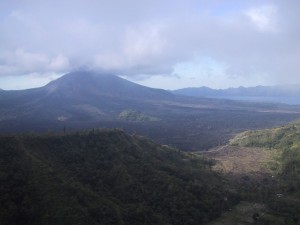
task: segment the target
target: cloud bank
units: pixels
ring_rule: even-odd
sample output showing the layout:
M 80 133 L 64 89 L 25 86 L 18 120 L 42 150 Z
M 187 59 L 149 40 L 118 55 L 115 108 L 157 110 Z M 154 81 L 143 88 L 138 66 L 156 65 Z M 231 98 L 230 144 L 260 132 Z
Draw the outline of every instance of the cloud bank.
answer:
M 300 82 L 300 27 L 298 16 L 300 9 L 300 3 L 296 0 L 281 1 L 277 0 L 259 1 L 209 0 L 163 1 L 129 0 L 125 1 L 117 0 L 106 1 L 102 0 L 69 0 L 63 1 L 12 0 L 0 2 L 1 13 L 0 18 L 0 76 L 21 76 L 33 73 L 43 76 L 50 73 L 62 73 L 83 67 L 95 70 L 107 71 L 130 77 L 165 76 L 183 76 L 185 72 L 181 69 L 181 74 L 176 73 L 176 68 L 184 63 L 198 62 L 203 59 L 202 65 L 209 59 L 215 65 L 222 66 L 222 76 L 226 76 L 232 79 L 242 77 L 261 77 L 265 80 L 276 81 Z M 207 71 L 215 71 L 214 67 L 204 71 L 198 71 L 199 76 Z

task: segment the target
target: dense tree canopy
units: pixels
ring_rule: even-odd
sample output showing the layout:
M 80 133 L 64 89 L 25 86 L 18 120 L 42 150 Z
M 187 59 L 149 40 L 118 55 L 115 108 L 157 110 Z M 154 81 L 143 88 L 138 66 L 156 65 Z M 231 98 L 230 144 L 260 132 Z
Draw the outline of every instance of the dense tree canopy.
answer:
M 230 192 L 226 181 L 210 170 L 211 162 L 205 160 L 194 154 L 183 153 L 167 146 L 160 146 L 145 138 L 127 135 L 120 130 L 94 130 L 81 133 L 63 134 L 4 136 L 0 137 L 0 164 L 1 168 L 0 179 L 0 224 L 90 224 L 120 224 L 125 225 L 158 224 L 165 225 L 202 224 L 214 218 L 237 201 L 236 195 Z

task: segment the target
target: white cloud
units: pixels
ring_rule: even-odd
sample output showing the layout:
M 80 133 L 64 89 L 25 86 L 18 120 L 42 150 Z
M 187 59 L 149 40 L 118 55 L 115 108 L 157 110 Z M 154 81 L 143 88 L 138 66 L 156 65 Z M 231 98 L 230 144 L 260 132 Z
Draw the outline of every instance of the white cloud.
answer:
M 174 68 L 182 63 L 190 62 L 194 63 L 197 58 L 210 58 L 218 65 L 226 65 L 226 69 L 218 73 L 210 64 L 205 61 L 196 60 L 200 65 L 207 64 L 192 72 L 201 79 L 209 73 L 211 78 L 218 82 L 218 76 L 244 81 L 259 77 L 263 77 L 266 82 L 274 80 L 280 81 L 285 80 L 298 81 L 300 50 L 300 31 L 298 19 L 300 7 L 299 1 L 293 0 L 286 1 L 272 0 L 235 1 L 229 0 L 216 1 L 200 0 L 175 1 L 167 0 L 163 1 L 133 0 L 124 1 L 118 0 L 105 1 L 91 0 L 39 1 L 35 0 L 17 1 L 19 0 L 0 1 L 1 14 L 0 21 L 0 77 L 9 75 L 18 76 L 35 72 L 43 76 L 49 72 L 61 72 L 83 67 L 94 69 L 105 70 L 128 76 L 165 76 L 174 74 Z M 190 71 L 181 71 L 180 77 Z
M 23 72 L 28 73 L 35 70 L 39 70 L 44 69 L 44 66 L 48 64 L 48 59 L 46 55 L 45 54 L 26 52 L 24 49 L 20 48 L 18 49 L 17 49 L 12 52 L 4 52 L 0 55 L 1 65 L 3 71 L 0 71 L 1 73 L 5 72 L 4 76 L 8 74 L 5 73 L 12 73 Z
M 52 59 L 50 60 L 49 67 L 50 71 L 55 71 L 59 72 L 62 71 L 66 71 L 68 70 L 70 65 L 69 66 L 69 61 L 67 57 L 66 57 L 61 54 L 58 55 Z
M 123 44 L 123 49 L 125 57 L 129 58 L 130 61 L 134 61 L 144 59 L 142 60 L 148 59 L 148 60 L 154 57 L 158 57 L 164 52 L 165 42 L 163 39 L 161 30 L 163 29 L 157 25 L 153 25 L 144 25 L 139 28 L 135 28 L 131 27 L 125 30 L 125 35 Z
M 5 76 L 30 74 L 36 71 L 40 73 L 58 72 L 67 71 L 69 68 L 69 63 L 68 59 L 64 56 L 60 54 L 56 56 L 51 58 L 47 55 L 42 53 L 29 52 L 21 48 L 19 48 L 12 52 L 5 52 L 0 55 L 0 74 Z
M 278 29 L 277 25 L 276 24 L 276 19 L 277 7 L 273 5 L 266 5 L 262 6 L 259 6 L 261 7 L 251 9 L 246 12 L 246 15 L 250 17 L 251 21 L 256 25 L 259 30 L 264 31 L 277 31 Z
M 163 29 L 161 25 L 151 24 L 143 24 L 133 27 L 127 27 L 124 31 L 122 38 L 119 43 L 119 45 L 115 46 L 111 51 L 100 53 L 95 55 L 94 60 L 95 67 L 104 70 L 112 71 L 116 71 L 120 73 L 133 73 L 129 70 L 136 70 L 140 72 L 146 68 L 151 67 L 159 67 L 160 62 L 156 62 L 161 58 L 166 56 L 164 52 L 166 47 L 166 42 L 163 36 Z

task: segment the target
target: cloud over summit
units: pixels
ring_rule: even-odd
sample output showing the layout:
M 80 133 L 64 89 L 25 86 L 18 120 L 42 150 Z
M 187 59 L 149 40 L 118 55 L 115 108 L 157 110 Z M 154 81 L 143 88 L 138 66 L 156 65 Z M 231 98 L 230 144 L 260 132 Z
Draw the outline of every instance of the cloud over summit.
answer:
M 184 1 L 145 1 L 130 0 L 126 1 L 101 1 L 91 0 L 61 1 L 13 0 L 1 2 L 0 27 L 0 76 L 15 76 L 33 73 L 42 74 L 49 72 L 57 73 L 66 72 L 81 67 L 93 69 L 105 70 L 128 76 L 146 75 L 151 76 L 157 75 L 174 76 L 176 66 L 208 58 L 223 67 L 223 76 L 234 77 L 262 77 L 266 81 L 274 80 L 279 82 L 287 79 L 293 82 L 300 82 L 298 78 L 300 51 L 300 25 L 297 19 L 297 15 L 300 9 L 300 3 L 295 0 L 281 1 L 277 0 L 261 1 L 235 1 L 231 0 L 209 1 L 205 0 L 199 1 L 192 0 Z M 186 76 L 183 71 L 179 76 Z M 204 72 L 198 71 L 199 77 Z

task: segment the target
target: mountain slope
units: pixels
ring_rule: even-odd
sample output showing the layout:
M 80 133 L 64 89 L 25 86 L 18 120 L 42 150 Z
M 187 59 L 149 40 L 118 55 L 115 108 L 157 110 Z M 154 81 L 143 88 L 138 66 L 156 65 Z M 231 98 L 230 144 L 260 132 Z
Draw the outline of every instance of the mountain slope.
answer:
M 4 91 L 0 93 L 0 102 L 1 108 L 0 112 L 1 120 L 15 119 L 46 120 L 91 120 L 115 118 L 122 110 L 132 106 L 138 109 L 142 107 L 146 103 L 151 104 L 156 101 L 160 101 L 173 99 L 175 97 L 167 91 L 145 87 L 128 81 L 114 75 L 102 74 L 91 72 L 81 71 L 67 74 L 43 87 L 39 88 L 19 91 Z
M 158 145 L 147 139 L 128 135 L 119 130 L 106 130 L 102 131 L 92 131 L 84 133 L 60 134 L 37 136 L 28 135 L 24 136 L 0 136 L 0 162 L 1 168 L 0 181 L 0 218 L 1 224 L 29 224 L 33 225 L 38 224 L 109 224 L 138 225 L 142 224 L 165 225 L 202 224 L 216 217 L 236 201 L 235 195 L 230 192 L 224 179 L 209 170 L 210 162 L 193 155 L 181 153 L 176 150 Z
M 51 82 L 44 87 L 51 92 L 58 92 L 63 95 L 74 94 L 93 94 L 99 96 L 110 96 L 126 98 L 143 99 L 148 99 L 150 100 L 166 98 L 171 98 L 172 94 L 164 90 L 160 89 L 149 88 L 141 85 L 136 84 L 114 75 L 110 74 L 103 74 L 94 72 L 84 71 L 77 71 L 65 75 L 59 79 Z

